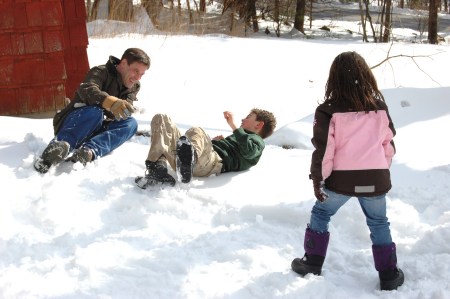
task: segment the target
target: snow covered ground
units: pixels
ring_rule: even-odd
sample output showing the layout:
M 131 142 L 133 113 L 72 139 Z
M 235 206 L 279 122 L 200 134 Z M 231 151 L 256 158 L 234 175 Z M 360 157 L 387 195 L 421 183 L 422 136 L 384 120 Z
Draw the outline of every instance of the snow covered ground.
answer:
M 90 65 L 104 64 L 109 55 L 120 56 L 127 47 L 144 48 L 152 58 L 152 66 L 143 78 L 137 117 L 141 130 L 148 130 L 151 117 L 156 113 L 168 113 L 183 131 L 191 126 L 203 126 L 211 136 L 231 133 L 221 113 L 230 109 L 238 120 L 255 107 L 273 111 L 279 121 L 275 134 L 266 140 L 267 146 L 259 164 L 248 171 L 205 178 L 195 178 L 189 185 L 141 190 L 135 186 L 133 177 L 144 174 L 144 163 L 149 147 L 149 137 L 136 136 L 113 153 L 85 166 L 65 162 L 44 175 L 33 170 L 33 160 L 40 155 L 52 137 L 52 120 L 0 116 L 0 171 L 2 196 L 0 202 L 0 298 L 104 299 L 111 298 L 226 298 L 241 299 L 264 298 L 353 298 L 450 299 L 450 287 L 447 276 L 450 272 L 450 147 L 448 131 L 450 124 L 450 51 L 448 46 L 401 43 L 387 44 L 365 44 L 358 40 L 279 38 L 256 36 L 252 38 L 234 38 L 223 36 L 177 36 L 126 34 L 111 38 L 90 38 L 88 52 Z M 349 201 L 332 220 L 330 227 L 331 238 L 322 276 L 299 277 L 289 269 L 292 259 L 303 255 L 303 234 L 315 199 L 308 176 L 311 151 L 312 115 L 318 102 L 322 100 L 329 68 L 335 56 L 348 49 L 358 51 L 372 67 L 388 56 L 405 55 L 390 60 L 373 70 L 387 101 L 397 132 L 395 139 L 397 151 L 392 167 L 393 188 L 388 195 L 388 212 L 393 238 L 397 245 L 399 265 L 407 276 L 404 285 L 393 292 L 379 291 L 377 272 L 374 268 L 368 229 L 356 199 Z

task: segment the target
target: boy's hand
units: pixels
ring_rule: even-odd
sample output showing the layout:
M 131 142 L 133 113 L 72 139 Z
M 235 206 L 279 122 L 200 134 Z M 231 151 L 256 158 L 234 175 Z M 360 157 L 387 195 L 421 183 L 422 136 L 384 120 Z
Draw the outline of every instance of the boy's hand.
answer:
M 223 135 L 219 135 L 215 137 L 214 136 L 213 140 L 219 140 L 224 139 L 224 136 Z
M 232 129 L 233 131 L 237 128 L 235 124 L 234 125 L 234 121 L 233 114 L 231 112 L 227 111 L 226 111 L 224 112 L 223 113 L 224 117 L 229 125 Z

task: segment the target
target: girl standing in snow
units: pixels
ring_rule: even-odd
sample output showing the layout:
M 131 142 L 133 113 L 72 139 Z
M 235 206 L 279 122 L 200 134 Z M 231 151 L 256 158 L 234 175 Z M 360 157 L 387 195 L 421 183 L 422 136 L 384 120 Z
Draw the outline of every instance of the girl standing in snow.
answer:
M 330 69 L 324 100 L 325 101 L 316 108 L 312 142 L 315 149 L 312 155 L 310 178 L 313 182 L 315 196 L 317 200 L 312 209 L 310 221 L 306 229 L 304 241 L 305 256 L 293 260 L 291 266 L 296 273 L 303 275 L 310 273 L 320 275 L 326 254 L 329 238 L 328 225 L 332 216 L 352 197 L 357 197 L 369 227 L 375 268 L 379 272 L 380 286 L 381 290 L 395 290 L 404 283 L 404 273 L 397 267 L 396 246 L 392 240 L 386 210 L 386 193 L 391 189 L 390 173 L 389 169 L 395 150 L 393 140 L 395 130 L 382 94 L 378 89 L 375 77 L 364 59 L 356 52 L 343 52 L 335 58 Z

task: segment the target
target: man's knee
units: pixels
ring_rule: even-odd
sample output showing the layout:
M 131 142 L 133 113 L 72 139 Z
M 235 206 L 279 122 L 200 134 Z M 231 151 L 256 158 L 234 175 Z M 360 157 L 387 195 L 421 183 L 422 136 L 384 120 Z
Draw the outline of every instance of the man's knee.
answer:
M 132 133 L 132 135 L 136 134 L 138 128 L 138 124 L 135 118 L 130 117 L 130 118 L 126 119 L 129 121 L 127 124 L 129 128 Z

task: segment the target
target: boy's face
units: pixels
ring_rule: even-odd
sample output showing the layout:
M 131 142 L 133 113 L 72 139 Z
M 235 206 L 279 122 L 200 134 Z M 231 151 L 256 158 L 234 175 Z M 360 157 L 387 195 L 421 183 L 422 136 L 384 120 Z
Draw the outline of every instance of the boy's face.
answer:
M 125 58 L 124 60 L 123 58 L 117 67 L 118 72 L 121 74 L 123 83 L 125 87 L 130 88 L 137 82 L 138 82 L 145 73 L 147 69 L 147 66 L 142 63 L 138 62 L 134 62 L 129 65 L 128 64 Z
M 241 128 L 254 132 L 258 132 L 262 127 L 265 124 L 261 121 L 257 121 L 256 119 L 256 115 L 255 113 L 251 113 L 248 115 L 243 119 L 242 120 L 241 124 Z

